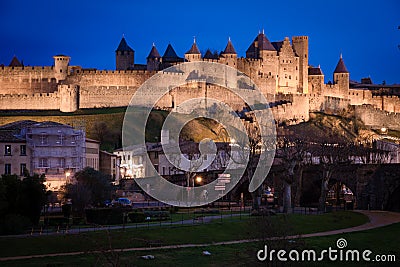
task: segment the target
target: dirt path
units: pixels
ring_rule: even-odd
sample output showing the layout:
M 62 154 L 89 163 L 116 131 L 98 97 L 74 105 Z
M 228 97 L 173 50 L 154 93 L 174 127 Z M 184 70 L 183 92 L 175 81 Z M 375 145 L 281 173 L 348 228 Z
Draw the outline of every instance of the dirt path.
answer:
M 361 231 L 368 230 L 400 222 L 400 213 L 391 212 L 383 211 L 355 211 L 364 214 L 369 217 L 369 222 L 365 223 L 365 224 L 349 228 L 342 229 L 308 234 L 293 236 L 285 237 L 291 239 L 298 238 L 302 238 L 333 235 L 345 233 Z M 190 244 L 174 245 L 150 247 L 139 247 L 120 249 L 116 249 L 115 251 L 123 252 L 136 251 L 165 250 L 164 249 L 190 248 L 197 247 L 203 247 L 234 244 L 247 243 L 258 241 L 258 239 L 246 239 L 244 240 L 239 240 L 219 242 L 212 243 L 198 244 Z M 68 256 L 72 256 L 85 254 L 86 252 L 78 251 L 80 252 L 58 253 L 36 255 L 20 256 L 8 257 L 0 258 L 0 261 L 4 261 L 15 260 L 39 258 L 45 257 Z M 102 253 L 99 251 L 93 251 L 89 253 Z M 276 239 L 280 239 L 278 238 L 271 238 L 271 240 Z

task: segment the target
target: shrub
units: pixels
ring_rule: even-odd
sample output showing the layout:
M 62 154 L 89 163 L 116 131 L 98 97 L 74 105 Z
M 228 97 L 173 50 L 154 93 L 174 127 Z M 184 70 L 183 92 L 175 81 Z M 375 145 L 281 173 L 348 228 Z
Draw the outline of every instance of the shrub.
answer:
M 118 224 L 122 224 L 124 221 L 124 213 L 125 213 L 131 209 L 123 208 L 95 208 L 93 209 L 87 209 L 85 210 L 87 223 L 90 223 L 102 225 Z M 126 219 L 125 217 L 125 221 L 126 223 Z
M 46 217 L 44 220 L 44 224 L 50 226 L 60 226 L 68 224 L 69 220 L 69 219 L 62 216 L 54 216 L 50 217 Z
M 7 214 L 2 221 L 1 225 L 0 226 L 0 233 L 3 234 L 21 234 L 25 232 L 31 224 L 30 220 L 26 217 L 18 214 Z
M 177 213 L 178 209 L 178 207 L 176 206 L 171 206 L 169 209 L 170 214 L 174 214 Z
M 128 216 L 131 222 L 136 223 L 140 222 L 144 222 L 146 217 L 144 213 L 142 212 L 130 212 L 132 213 L 128 213 Z
M 144 211 L 144 215 L 147 219 L 149 217 L 151 221 L 157 221 L 168 220 L 170 219 L 170 215 L 169 211 Z

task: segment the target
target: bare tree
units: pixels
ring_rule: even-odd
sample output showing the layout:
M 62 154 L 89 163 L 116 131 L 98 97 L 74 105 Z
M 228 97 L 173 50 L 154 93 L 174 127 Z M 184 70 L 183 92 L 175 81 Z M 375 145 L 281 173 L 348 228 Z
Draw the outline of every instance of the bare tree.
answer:
M 322 165 L 322 170 L 321 191 L 319 201 L 319 210 L 325 210 L 326 199 L 329 188 L 329 182 L 331 178 L 333 173 L 339 170 L 342 165 L 348 164 L 352 162 L 351 156 L 354 145 L 351 143 L 344 143 L 324 142 L 319 143 L 314 143 L 313 150 L 313 158 L 318 161 L 315 163 Z
M 301 191 L 303 171 L 304 165 L 308 162 L 306 161 L 308 153 L 307 148 L 307 143 L 303 140 L 287 135 L 278 137 L 277 142 L 276 158 L 283 166 L 285 171 L 282 180 L 284 185 L 283 202 L 283 211 L 287 214 L 292 206 L 292 185 L 295 184 L 297 185 L 296 202 L 300 202 Z

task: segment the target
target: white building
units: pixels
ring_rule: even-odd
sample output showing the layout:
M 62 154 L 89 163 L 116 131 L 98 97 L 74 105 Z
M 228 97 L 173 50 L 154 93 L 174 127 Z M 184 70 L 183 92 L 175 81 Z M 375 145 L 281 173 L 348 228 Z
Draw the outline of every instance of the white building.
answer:
M 32 152 L 30 161 L 31 173 L 46 174 L 46 183 L 49 189 L 56 191 L 72 177 L 74 173 L 83 169 L 85 165 L 85 132 L 82 130 L 76 130 L 71 126 L 53 122 L 41 122 L 32 124 L 23 130 L 26 136 L 27 146 Z

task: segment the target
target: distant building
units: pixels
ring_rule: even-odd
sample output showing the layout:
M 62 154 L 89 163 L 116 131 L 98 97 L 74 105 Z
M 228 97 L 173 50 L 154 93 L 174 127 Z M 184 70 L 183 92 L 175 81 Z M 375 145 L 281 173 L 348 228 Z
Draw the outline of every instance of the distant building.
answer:
M 30 169 L 30 165 L 31 149 L 27 148 L 26 141 L 24 136 L 18 135 L 21 129 L 17 127 L 22 125 L 16 123 L 12 123 L 5 126 L 0 126 L 0 174 L 15 174 L 23 176 L 25 171 Z
M 31 173 L 46 174 L 46 183 L 50 189 L 57 190 L 78 171 L 84 169 L 85 149 L 85 132 L 82 130 L 76 130 L 71 126 L 53 122 L 42 122 L 38 123 L 34 123 L 23 130 L 25 133 L 28 148 L 32 149 L 31 160 Z
M 67 180 L 73 177 L 74 173 L 83 169 L 86 165 L 86 153 L 85 132 L 82 130 L 76 130 L 71 126 L 49 121 L 45 122 L 39 122 L 27 120 L 12 123 L 0 126 L 0 142 L 2 152 L 0 156 L 0 174 L 16 174 L 22 176 L 25 170 L 31 174 L 36 173 L 41 174 L 45 174 L 48 188 L 55 191 L 59 190 L 61 185 L 65 184 Z M 91 140 L 87 143 L 90 149 L 96 149 L 92 146 L 96 144 L 98 152 L 98 145 L 97 141 Z M 92 150 L 89 150 L 90 158 L 93 158 Z M 98 165 L 98 153 L 96 155 L 97 161 L 92 161 Z
M 92 139 L 86 138 L 85 141 L 85 167 L 90 167 L 96 170 L 99 170 L 100 158 L 99 159 L 100 146 L 100 142 Z
M 188 141 L 184 141 L 179 144 L 183 156 L 190 160 L 199 159 L 199 166 L 188 166 L 186 162 L 177 160 L 176 164 L 180 166 L 174 166 L 170 161 L 164 152 L 161 143 L 146 143 L 147 151 L 141 146 L 134 146 L 118 149 L 113 152 L 121 158 L 120 170 L 121 172 L 121 177 L 127 179 L 134 178 L 149 177 L 154 175 L 151 168 L 146 165 L 145 154 L 146 153 L 155 169 L 161 176 L 167 176 L 184 174 L 183 169 L 196 169 L 195 172 L 212 171 L 220 171 L 225 169 L 228 165 L 231 156 L 237 160 L 240 156 L 241 151 L 235 144 L 225 143 L 216 143 L 217 151 L 215 158 L 213 153 L 205 153 L 200 160 L 200 152 L 198 150 L 199 144 Z M 243 168 L 243 166 L 236 162 L 231 162 L 231 168 Z M 164 146 L 178 146 L 174 143 L 166 144 Z
M 110 176 L 112 181 L 117 184 L 119 183 L 120 175 L 120 167 L 119 169 L 120 163 L 120 158 L 118 155 L 110 153 L 106 151 L 100 151 L 100 156 L 99 154 L 100 159 L 100 163 L 99 170 L 103 173 Z

